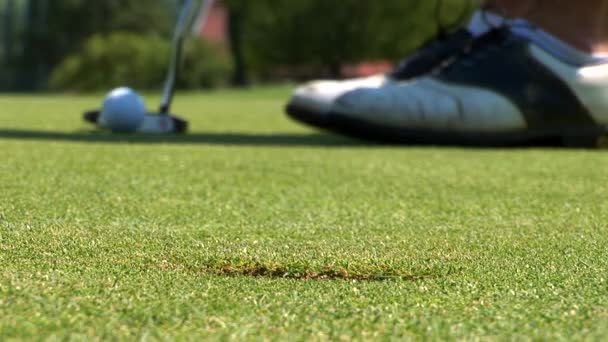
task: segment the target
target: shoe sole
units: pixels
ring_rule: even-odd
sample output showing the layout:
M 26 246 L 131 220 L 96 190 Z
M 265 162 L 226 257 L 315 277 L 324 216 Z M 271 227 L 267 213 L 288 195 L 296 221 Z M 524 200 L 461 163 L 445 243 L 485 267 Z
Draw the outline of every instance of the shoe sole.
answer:
M 528 130 L 524 132 L 501 132 L 497 133 L 477 132 L 460 132 L 424 129 L 397 128 L 380 125 L 336 113 L 322 114 L 290 104 L 286 108 L 287 115 L 297 121 L 308 125 L 351 137 L 380 143 L 410 145 L 423 145 L 485 147 L 512 147 L 543 146 L 577 148 L 598 148 L 601 138 L 608 135 L 608 127 L 601 126 L 561 128 L 542 130 Z

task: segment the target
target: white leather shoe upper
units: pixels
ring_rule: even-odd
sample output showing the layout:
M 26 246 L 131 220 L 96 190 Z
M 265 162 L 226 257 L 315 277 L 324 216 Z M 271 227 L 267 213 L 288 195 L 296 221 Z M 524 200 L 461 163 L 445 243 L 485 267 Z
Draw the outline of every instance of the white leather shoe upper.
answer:
M 410 83 L 390 84 L 374 89 L 358 89 L 347 93 L 337 100 L 332 112 L 341 114 L 379 124 L 395 127 L 466 131 L 511 130 L 519 129 L 526 126 L 525 120 L 514 105 L 506 98 L 487 90 L 457 86 L 441 82 L 429 77 Z
M 443 132 L 504 133 L 523 132 L 531 128 L 538 135 L 550 130 L 564 132 L 575 126 L 578 131 L 608 127 L 608 64 L 598 65 L 571 65 L 542 49 L 524 37 L 517 36 L 504 29 L 490 32 L 476 42 L 471 51 L 459 57 L 456 61 L 433 74 L 413 80 L 399 81 L 386 76 L 380 76 L 344 81 L 319 81 L 310 83 L 297 89 L 291 101 L 292 111 L 300 111 L 300 116 L 306 116 L 308 112 L 316 116 L 311 122 L 321 125 L 333 125 L 339 128 L 341 117 L 390 129 L 425 130 Z
M 326 80 L 310 82 L 296 89 L 291 99 L 290 104 L 306 110 L 318 113 L 328 113 L 333 107 L 335 100 L 346 93 L 355 89 L 362 88 L 376 88 L 391 82 L 393 82 L 384 75 L 374 76 L 343 81 L 334 81 Z

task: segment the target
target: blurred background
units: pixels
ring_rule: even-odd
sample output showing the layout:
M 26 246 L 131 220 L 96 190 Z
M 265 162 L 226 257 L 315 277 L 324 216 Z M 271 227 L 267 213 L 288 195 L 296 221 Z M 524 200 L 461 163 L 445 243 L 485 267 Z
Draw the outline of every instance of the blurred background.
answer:
M 475 8 L 475 2 L 466 0 L 225 0 L 215 0 L 206 21 L 195 19 L 192 25 L 192 36 L 188 39 L 182 72 L 178 82 L 180 89 L 212 88 L 293 81 L 322 77 L 342 78 L 360 76 L 386 71 L 397 61 L 437 34 L 441 26 L 449 31 L 465 20 Z M 163 80 L 169 55 L 171 33 L 179 1 L 173 0 L 0 0 L 0 91 L 9 92 L 58 91 L 82 92 L 102 90 L 125 84 L 138 89 L 158 89 Z

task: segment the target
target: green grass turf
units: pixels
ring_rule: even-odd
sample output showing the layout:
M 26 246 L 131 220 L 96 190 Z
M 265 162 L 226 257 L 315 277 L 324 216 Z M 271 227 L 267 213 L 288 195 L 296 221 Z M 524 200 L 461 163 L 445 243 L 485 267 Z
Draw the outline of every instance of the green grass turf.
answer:
M 608 155 L 603 151 L 532 149 L 508 150 L 371 146 L 310 130 L 292 123 L 281 114 L 288 88 L 179 95 L 175 109 L 191 120 L 192 134 L 182 137 L 114 136 L 93 131 L 79 120 L 79 112 L 99 103 L 99 97 L 53 96 L 2 96 L 0 104 L 0 339 L 255 339 L 516 339 L 604 339 L 608 333 Z

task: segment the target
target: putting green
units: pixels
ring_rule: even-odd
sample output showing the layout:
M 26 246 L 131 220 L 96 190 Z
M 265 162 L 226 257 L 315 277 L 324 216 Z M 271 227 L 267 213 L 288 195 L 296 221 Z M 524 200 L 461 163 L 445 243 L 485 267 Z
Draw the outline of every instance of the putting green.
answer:
M 174 111 L 191 120 L 192 133 L 179 137 L 128 136 L 94 132 L 79 119 L 80 112 L 97 106 L 101 96 L 0 96 L 0 339 L 298 339 L 528 339 L 599 340 L 608 334 L 608 200 L 608 156 L 605 152 L 540 149 L 505 150 L 376 146 L 314 131 L 290 122 L 281 112 L 290 89 L 285 87 L 198 94 L 179 94 Z

